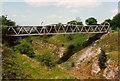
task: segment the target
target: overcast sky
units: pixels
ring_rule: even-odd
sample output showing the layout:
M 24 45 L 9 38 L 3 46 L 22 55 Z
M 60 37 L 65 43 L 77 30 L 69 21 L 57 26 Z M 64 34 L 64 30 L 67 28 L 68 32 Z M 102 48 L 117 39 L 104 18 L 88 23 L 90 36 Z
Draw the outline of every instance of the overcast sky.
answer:
M 40 25 L 43 20 L 44 24 L 44 25 L 49 24 L 53 24 L 61 22 L 61 23 L 65 23 L 71 20 L 75 20 L 77 16 L 78 17 L 80 18 L 82 22 L 85 22 L 86 19 L 90 17 L 93 17 L 97 19 L 98 23 L 100 23 L 104 21 L 105 19 L 112 18 L 118 11 L 118 0 L 89 0 L 89 3 L 88 0 L 4 0 L 4 2 L 2 2 L 2 13 L 0 13 L 0 15 L 8 15 L 8 18 L 13 20 L 19 25 Z

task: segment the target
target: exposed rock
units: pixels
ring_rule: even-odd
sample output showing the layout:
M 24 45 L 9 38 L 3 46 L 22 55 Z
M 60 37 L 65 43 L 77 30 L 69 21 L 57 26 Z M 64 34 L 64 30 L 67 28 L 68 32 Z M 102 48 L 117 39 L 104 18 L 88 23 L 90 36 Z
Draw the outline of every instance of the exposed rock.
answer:
M 95 57 L 97 55 L 102 51 L 100 49 L 102 48 L 100 48 L 95 45 L 92 46 L 85 51 L 80 57 L 78 57 L 77 63 L 78 65 L 81 61 L 86 60 L 91 57 Z
M 105 70 L 104 71 L 103 76 L 107 79 L 118 79 L 118 71 L 119 71 L 118 67 L 114 67 L 111 65 L 110 64 L 112 63 L 109 63 L 113 61 L 109 60 L 107 62 L 107 66 Z
M 118 79 L 119 78 L 118 75 L 118 70 L 119 72 L 118 66 L 113 66 L 112 62 L 113 64 L 113 61 L 109 59 L 106 63 L 106 69 L 105 67 L 104 71 L 102 75 L 107 79 Z M 93 75 L 94 75 L 98 74 L 101 70 L 99 67 L 98 62 L 98 58 L 96 56 L 93 60 L 92 68 L 91 73 Z
M 91 73 L 92 75 L 96 75 L 99 71 L 100 72 L 101 69 L 99 68 L 98 61 L 97 57 L 96 57 L 91 61 L 93 61 Z
M 58 46 L 53 44 L 48 43 L 41 40 L 42 41 L 35 39 L 35 42 L 33 39 L 34 42 L 32 43 L 36 43 L 32 45 L 38 45 L 39 48 L 41 48 L 45 47 L 49 49 L 50 51 L 51 49 L 53 54 L 58 54 L 60 58 L 62 57 L 66 49 L 63 47 Z M 37 49 L 38 48 L 34 49 L 37 50 Z

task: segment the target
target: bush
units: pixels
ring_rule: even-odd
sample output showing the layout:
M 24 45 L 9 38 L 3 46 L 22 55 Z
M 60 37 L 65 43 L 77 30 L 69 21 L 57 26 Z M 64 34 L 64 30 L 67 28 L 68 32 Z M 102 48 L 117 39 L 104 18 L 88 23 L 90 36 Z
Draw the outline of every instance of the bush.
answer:
M 107 60 L 107 56 L 106 56 L 104 51 L 102 49 L 101 52 L 99 56 L 98 62 L 98 66 L 99 64 L 100 69 L 105 69 L 106 67 L 106 65 L 105 64 Z
M 64 45 L 65 44 L 60 45 L 63 47 Z
M 71 67 L 74 67 L 75 66 L 75 62 L 72 62 L 71 65 Z
M 35 54 L 33 49 L 26 43 L 25 44 L 21 44 L 14 47 L 14 51 L 18 51 L 22 54 L 25 54 L 30 57 L 34 57 L 34 53 Z
M 2 48 L 3 48 L 2 55 L 2 79 L 4 80 L 8 79 L 6 80 L 13 79 L 22 79 L 31 78 L 31 76 L 24 74 L 22 68 L 21 69 L 17 61 L 15 61 L 16 57 L 15 57 L 13 52 L 12 49 L 4 45 Z
M 54 65 L 52 62 L 52 56 L 49 54 L 44 54 L 40 56 L 37 58 L 37 59 L 44 64 L 49 67 L 53 67 Z
M 74 39 L 70 36 L 68 36 L 67 40 L 68 38 L 68 41 L 70 41 Z
M 74 45 L 70 45 L 67 49 L 67 54 L 69 54 L 73 53 L 73 52 L 75 48 L 75 46 Z

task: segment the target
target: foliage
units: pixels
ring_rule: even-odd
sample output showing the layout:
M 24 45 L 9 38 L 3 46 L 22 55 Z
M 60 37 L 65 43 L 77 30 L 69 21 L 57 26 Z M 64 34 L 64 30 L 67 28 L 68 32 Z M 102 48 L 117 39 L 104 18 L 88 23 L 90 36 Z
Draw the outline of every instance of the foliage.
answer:
M 5 45 L 3 46 L 2 59 L 2 78 L 5 79 L 19 79 L 23 78 L 24 79 L 28 77 L 29 76 L 24 75 L 21 71 L 22 71 L 20 67 L 19 69 L 19 66 L 17 62 L 15 60 L 14 62 L 15 56 L 13 56 L 13 52 L 11 48 L 5 46 Z
M 119 29 L 120 27 L 120 13 L 119 13 L 115 15 L 110 23 L 110 24 L 112 28 L 112 29 L 116 30 L 118 26 Z
M 73 52 L 75 48 L 75 46 L 74 45 L 70 45 L 67 49 L 67 52 L 68 54 Z
M 83 25 L 83 23 L 81 22 L 75 21 L 77 20 L 73 20 L 68 22 L 67 23 L 67 24 L 78 25 Z
M 71 65 L 71 67 L 74 67 L 75 66 L 75 62 L 72 62 Z
M 106 65 L 105 64 L 107 60 L 107 56 L 106 56 L 104 51 L 102 49 L 101 52 L 99 56 L 98 63 L 98 64 L 100 68 L 101 69 L 107 68 L 106 67 Z
M 51 37 L 47 39 L 49 43 L 52 43 L 60 46 L 63 45 L 63 47 L 67 48 L 71 45 L 74 45 L 81 44 L 86 41 L 89 37 L 90 36 L 93 34 L 68 34 L 66 35 L 56 35 Z
M 87 19 L 86 19 L 85 23 L 88 25 L 96 25 L 97 24 L 97 20 L 95 18 L 91 17 Z
M 2 15 L 1 17 L 0 15 L 0 25 L 13 26 L 15 26 L 15 22 L 11 20 L 9 20 L 8 21 L 7 16 Z
M 67 37 L 68 41 L 72 41 L 74 39 L 70 36 Z
M 51 54 L 44 54 L 40 56 L 37 58 L 37 59 L 44 64 L 49 67 L 53 67 L 54 65 L 52 61 L 53 61 L 52 56 Z
M 13 21 L 9 19 L 6 18 L 8 17 L 3 15 L 1 16 L 0 17 L 0 30 L 2 30 L 2 35 L 5 36 L 5 34 L 7 30 L 7 26 L 15 26 L 16 23 Z M 4 36 L 3 40 L 6 38 Z
M 18 53 L 19 52 L 12 54 L 13 53 L 11 48 L 5 47 L 3 47 L 3 52 L 1 53 L 3 53 L 2 57 L 3 55 L 2 70 L 3 70 L 2 73 L 2 77 L 3 81 L 5 79 L 15 79 L 13 80 L 18 79 L 16 80 L 21 79 L 55 79 L 56 76 L 58 80 L 59 79 L 71 79 L 71 78 L 73 79 L 74 77 L 70 75 L 70 74 L 63 70 L 57 67 L 51 68 L 51 71 L 49 68 L 45 68 L 45 66 L 44 66 L 40 63 L 32 58 L 28 58 L 27 56 L 24 56 Z
M 103 23 L 100 24 L 105 25 L 106 25 L 110 24 L 111 20 L 112 19 L 106 19 L 106 21 L 105 19 Z
M 33 49 L 26 43 L 22 43 L 24 44 L 20 44 L 16 46 L 14 46 L 14 51 L 19 51 L 20 53 L 28 55 L 30 57 L 34 57 L 34 53 L 35 54 Z
M 107 52 L 114 51 L 118 51 L 118 40 L 119 42 L 118 35 L 119 37 L 118 32 L 112 32 L 114 33 L 107 34 L 104 38 L 99 40 L 97 43 L 101 48 Z M 107 46 L 108 45 L 110 46 Z

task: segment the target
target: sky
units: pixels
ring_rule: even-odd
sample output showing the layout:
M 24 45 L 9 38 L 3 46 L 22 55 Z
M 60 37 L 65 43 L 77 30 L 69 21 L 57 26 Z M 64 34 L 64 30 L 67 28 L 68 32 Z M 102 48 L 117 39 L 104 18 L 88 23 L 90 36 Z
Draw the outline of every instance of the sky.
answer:
M 85 25 L 85 20 L 88 18 L 93 17 L 97 19 L 98 23 L 100 23 L 104 21 L 104 20 L 109 18 L 112 19 L 118 12 L 118 0 L 88 0 L 90 1 L 86 0 L 4 0 L 0 5 L 2 5 L 2 10 L 0 14 L 1 15 L 7 15 L 8 17 L 8 19 L 14 20 L 17 24 L 18 25 L 41 25 L 41 22 L 43 22 L 42 26 L 43 25 L 52 24 L 63 23 L 63 24 L 67 23 L 67 22 L 72 20 L 76 20 L 77 17 L 77 20 L 82 21 Z

